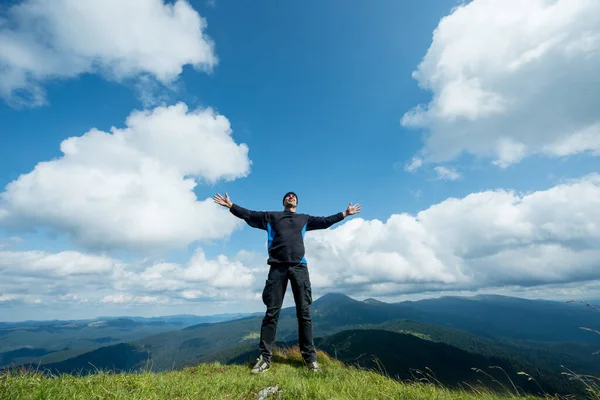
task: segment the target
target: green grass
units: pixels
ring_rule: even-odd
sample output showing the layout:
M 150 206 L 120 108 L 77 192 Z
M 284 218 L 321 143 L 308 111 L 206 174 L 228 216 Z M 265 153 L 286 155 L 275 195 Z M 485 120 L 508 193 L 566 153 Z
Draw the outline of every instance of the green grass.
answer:
M 403 383 L 388 378 L 381 374 L 344 365 L 321 352 L 317 353 L 324 372 L 316 374 L 305 368 L 297 347 L 289 350 L 276 350 L 270 370 L 261 375 L 250 375 L 250 366 L 202 364 L 177 371 L 157 373 L 146 372 L 134 374 L 122 374 L 102 372 L 85 376 L 62 375 L 49 377 L 34 371 L 10 372 L 0 376 L 0 399 L 87 399 L 137 399 L 141 400 L 164 399 L 257 399 L 259 391 L 268 387 L 278 386 L 282 390 L 279 399 L 421 399 L 425 400 L 446 399 L 501 400 L 508 399 L 540 399 L 532 396 L 519 396 L 514 393 L 495 394 L 484 388 L 473 388 L 469 390 L 450 390 L 438 384 L 421 382 Z
M 415 336 L 424 340 L 433 341 L 432 337 L 429 335 L 409 330 L 399 330 L 396 332 L 401 333 L 409 334 Z
M 250 332 L 241 339 L 242 342 L 248 340 L 255 339 L 259 339 L 260 337 L 260 332 Z

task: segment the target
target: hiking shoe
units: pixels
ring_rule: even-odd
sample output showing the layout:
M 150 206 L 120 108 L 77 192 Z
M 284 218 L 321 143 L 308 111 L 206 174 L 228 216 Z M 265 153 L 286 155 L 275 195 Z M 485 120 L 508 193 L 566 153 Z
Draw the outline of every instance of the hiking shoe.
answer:
M 259 374 L 264 372 L 270 369 L 270 362 L 266 361 L 263 357 L 264 356 L 260 355 L 257 360 L 256 364 L 254 366 L 251 371 L 252 374 Z
M 316 361 L 308 364 L 309 369 L 313 372 L 322 372 L 322 370 L 318 363 Z

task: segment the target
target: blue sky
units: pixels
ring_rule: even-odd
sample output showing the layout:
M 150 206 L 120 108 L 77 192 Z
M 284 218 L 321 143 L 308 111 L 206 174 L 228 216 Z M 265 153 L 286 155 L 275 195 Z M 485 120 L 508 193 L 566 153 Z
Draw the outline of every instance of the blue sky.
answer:
M 498 0 L 462 4 L 456 1 L 349 3 L 311 1 L 299 3 L 150 2 L 138 9 L 113 2 L 78 10 L 82 21 L 71 21 L 69 1 L 28 0 L 1 8 L 7 23 L 0 30 L 0 69 L 9 72 L 0 81 L 0 160 L 0 275 L 0 320 L 90 317 L 98 315 L 149 315 L 263 310 L 259 295 L 267 272 L 264 233 L 251 229 L 207 201 L 215 192 L 228 192 L 233 201 L 251 209 L 280 209 L 282 195 L 290 189 L 299 194 L 299 211 L 324 216 L 344 210 L 349 201 L 361 203 L 363 212 L 327 231 L 307 235 L 307 253 L 316 296 L 337 290 L 358 298 L 376 297 L 386 301 L 451 294 L 501 293 L 526 297 L 567 298 L 597 295 L 596 250 L 600 237 L 598 225 L 600 122 L 592 107 L 600 93 L 594 71 L 600 65 L 597 21 L 600 8 L 578 1 L 536 2 L 520 13 Z M 126 148 L 132 158 L 122 157 L 112 127 L 123 131 L 128 115 L 145 110 Z M 65 159 L 60 145 L 65 139 L 85 137 L 94 128 L 107 133 L 99 139 Z M 192 123 L 187 116 L 209 107 L 228 121 L 232 129 Z M 112 187 L 126 178 L 145 183 L 139 190 Z M 45 39 L 36 35 L 28 23 L 36 16 L 47 33 Z M 186 178 L 198 182 L 191 191 L 178 186 Z M 148 116 L 161 109 L 170 110 L 163 121 Z M 18 179 L 38 170 L 32 180 Z M 177 104 L 187 110 L 176 116 Z M 547 15 L 564 15 L 559 22 Z

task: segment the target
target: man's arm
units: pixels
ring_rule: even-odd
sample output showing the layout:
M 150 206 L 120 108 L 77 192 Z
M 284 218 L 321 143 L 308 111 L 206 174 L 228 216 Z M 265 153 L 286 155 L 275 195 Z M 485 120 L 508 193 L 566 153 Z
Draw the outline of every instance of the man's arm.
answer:
M 219 194 L 213 196 L 213 200 L 218 204 L 223 206 L 229 208 L 231 213 L 235 216 L 246 221 L 247 224 L 252 227 L 265 230 L 267 229 L 268 219 L 268 213 L 264 212 L 256 211 L 249 210 L 236 204 L 232 203 L 227 193 L 226 193 L 225 197 Z
M 319 217 L 309 216 L 306 230 L 309 231 L 311 230 L 326 229 L 335 224 L 341 221 L 348 216 L 356 214 L 360 212 L 361 208 L 359 204 L 353 206 L 351 202 L 348 207 L 345 211 L 326 217 Z

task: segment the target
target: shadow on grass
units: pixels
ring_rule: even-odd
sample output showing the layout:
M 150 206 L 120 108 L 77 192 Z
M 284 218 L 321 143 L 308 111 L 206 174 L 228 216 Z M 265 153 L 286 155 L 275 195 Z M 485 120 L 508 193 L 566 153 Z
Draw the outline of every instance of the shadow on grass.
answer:
M 271 360 L 272 364 L 284 364 L 289 365 L 296 368 L 305 368 L 307 365 L 303 359 L 298 345 L 290 347 L 274 347 L 272 356 Z M 330 357 L 325 353 L 323 351 L 317 350 L 317 360 L 320 362 L 324 360 L 330 361 Z M 257 359 L 253 359 L 255 360 L 249 361 L 245 364 L 251 369 L 254 365 Z
M 286 364 L 298 368 L 303 367 L 306 365 L 302 359 L 289 358 L 284 356 L 274 354 L 272 358 L 272 363 L 282 364 Z

